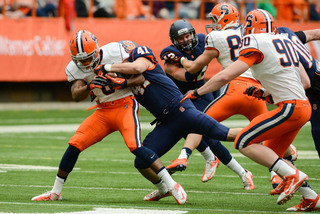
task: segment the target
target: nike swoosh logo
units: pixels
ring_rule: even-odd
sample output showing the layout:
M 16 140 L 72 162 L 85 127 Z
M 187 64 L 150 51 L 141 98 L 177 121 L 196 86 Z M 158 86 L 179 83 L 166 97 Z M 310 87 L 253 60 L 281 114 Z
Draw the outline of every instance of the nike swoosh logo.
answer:
M 295 186 L 293 185 L 294 181 L 294 179 L 293 179 L 290 184 L 286 191 L 284 191 L 284 194 L 288 195 L 289 192 L 293 190 L 291 189 L 294 189 Z
M 178 190 L 176 191 L 180 192 L 180 193 L 182 196 L 181 200 L 184 200 L 185 198 L 185 196 L 181 190 L 180 185 L 178 186 Z
M 305 211 L 306 210 L 312 206 L 312 203 L 310 204 L 304 208 L 299 208 L 302 210 L 300 211 Z
M 153 156 L 152 155 L 150 159 L 152 159 L 156 156 L 155 155 L 154 153 Z

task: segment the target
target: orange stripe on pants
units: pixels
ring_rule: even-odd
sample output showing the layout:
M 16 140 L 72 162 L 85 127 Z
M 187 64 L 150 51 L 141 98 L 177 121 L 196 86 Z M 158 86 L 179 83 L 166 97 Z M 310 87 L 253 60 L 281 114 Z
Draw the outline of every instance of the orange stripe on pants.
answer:
M 311 113 L 311 106 L 308 100 L 291 100 L 287 101 L 281 102 L 276 105 L 279 107 L 271 111 L 258 116 L 251 121 L 249 125 L 242 130 L 237 137 L 234 144 L 236 149 L 244 148 L 254 143 L 260 143 L 266 141 L 264 145 L 272 149 L 278 156 L 283 157 L 286 150 L 290 145 L 303 125 L 310 119 Z

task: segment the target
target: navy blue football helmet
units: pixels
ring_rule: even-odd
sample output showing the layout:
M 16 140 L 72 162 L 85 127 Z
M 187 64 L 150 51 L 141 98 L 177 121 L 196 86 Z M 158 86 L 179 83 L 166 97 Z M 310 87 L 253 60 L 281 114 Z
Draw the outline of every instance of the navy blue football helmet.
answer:
M 169 33 L 170 38 L 175 47 L 179 50 L 184 52 L 187 51 L 192 51 L 198 44 L 198 38 L 195 31 L 194 27 L 186 20 L 177 20 L 171 25 Z M 177 37 L 178 37 L 187 33 L 191 33 L 192 38 L 189 40 L 185 41 L 181 43 L 178 42 Z

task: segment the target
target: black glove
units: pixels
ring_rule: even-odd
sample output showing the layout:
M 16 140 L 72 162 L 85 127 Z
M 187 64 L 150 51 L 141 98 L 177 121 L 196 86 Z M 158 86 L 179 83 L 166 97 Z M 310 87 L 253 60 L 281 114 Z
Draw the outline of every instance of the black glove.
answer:
M 264 94 L 265 90 L 261 88 L 258 88 L 254 86 L 250 86 L 252 87 L 248 87 L 243 93 L 249 95 L 247 96 L 252 96 L 257 98 L 260 99 L 264 100 L 269 103 L 272 104 L 274 103 L 272 96 L 272 95 L 265 96 Z
M 108 81 L 107 78 L 99 75 L 98 75 L 94 77 L 91 81 L 87 83 L 87 89 L 91 91 L 92 89 L 96 88 L 100 88 L 100 89 L 106 85 L 107 85 Z

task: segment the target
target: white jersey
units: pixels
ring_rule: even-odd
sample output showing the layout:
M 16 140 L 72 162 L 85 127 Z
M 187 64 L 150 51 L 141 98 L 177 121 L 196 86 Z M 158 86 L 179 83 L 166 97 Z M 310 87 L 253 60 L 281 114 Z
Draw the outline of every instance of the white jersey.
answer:
M 113 42 L 108 44 L 101 47 L 100 50 L 102 54 L 102 58 L 100 64 L 110 64 L 121 63 L 125 61 L 129 56 L 121 44 L 116 42 Z M 132 94 L 131 88 L 128 88 L 111 90 L 109 86 L 105 86 L 105 91 L 95 87 L 92 91 L 96 96 L 95 101 L 98 103 L 108 102 L 120 99 L 134 94 Z M 85 72 L 78 68 L 72 60 L 67 66 L 65 70 L 69 82 L 77 80 L 83 80 L 89 82 L 97 75 L 91 71 Z
M 260 81 L 262 85 L 272 96 L 275 103 L 287 100 L 291 100 L 295 99 L 300 100 L 306 100 L 305 91 L 301 82 L 299 71 L 299 58 L 291 41 L 285 36 L 278 34 L 258 33 L 260 34 L 252 34 L 248 35 L 243 38 L 243 45 L 240 49 L 241 54 L 257 51 L 263 55 L 260 62 L 252 65 L 252 73 L 255 78 Z
M 217 60 L 222 66 L 224 68 L 228 67 L 231 64 L 238 59 L 239 55 L 239 47 L 242 39 L 241 26 L 237 27 L 239 28 L 225 29 L 227 30 L 217 31 L 213 31 L 211 32 L 206 36 L 205 49 L 214 49 L 218 51 L 219 53 Z M 250 69 L 247 70 L 247 71 L 240 75 L 240 76 L 254 79 L 251 73 Z

